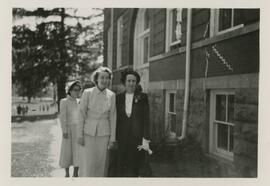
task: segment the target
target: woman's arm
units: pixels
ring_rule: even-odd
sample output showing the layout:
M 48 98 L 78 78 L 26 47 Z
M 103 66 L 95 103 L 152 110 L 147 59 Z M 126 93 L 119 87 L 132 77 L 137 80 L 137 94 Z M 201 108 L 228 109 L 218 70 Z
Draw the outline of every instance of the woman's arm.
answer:
M 60 104 L 60 121 L 63 134 L 68 132 L 67 129 L 67 108 L 66 101 L 65 99 L 61 99 Z
M 112 98 L 111 102 L 112 101 L 110 109 L 110 114 L 109 119 L 111 130 L 110 138 L 110 142 L 115 142 L 116 130 L 116 117 L 117 113 L 116 112 L 116 98 L 115 94 L 113 94 Z
M 87 116 L 87 112 L 88 102 L 89 92 L 85 91 L 84 91 L 82 95 L 82 97 L 80 101 L 78 113 L 78 138 L 83 137 L 84 132 L 84 128 L 85 122 Z

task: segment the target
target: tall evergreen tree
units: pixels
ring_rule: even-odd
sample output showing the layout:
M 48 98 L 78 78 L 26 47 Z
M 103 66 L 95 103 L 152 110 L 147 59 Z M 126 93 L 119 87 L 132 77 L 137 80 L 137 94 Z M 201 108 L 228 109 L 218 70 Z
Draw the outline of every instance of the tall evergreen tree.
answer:
M 65 96 L 65 85 L 69 76 L 76 75 L 82 76 L 94 70 L 97 66 L 96 62 L 98 57 L 102 55 L 103 44 L 102 39 L 103 30 L 102 25 L 102 20 L 96 22 L 92 22 L 88 24 L 83 24 L 84 21 L 93 19 L 104 16 L 101 10 L 99 14 L 85 17 L 67 13 L 69 9 L 61 8 L 47 9 L 39 8 L 30 11 L 22 8 L 13 8 L 13 15 L 15 20 L 27 17 L 35 17 L 45 20 L 45 19 L 53 16 L 59 18 L 52 21 L 42 21 L 36 25 L 36 29 L 32 30 L 22 25 L 17 25 L 13 26 L 13 80 L 20 85 L 27 95 L 27 97 L 33 97 L 39 90 L 50 82 L 54 83 L 57 87 L 58 101 Z M 72 19 L 76 20 L 78 24 L 72 25 L 67 22 Z M 76 9 L 71 9 L 75 12 L 76 12 Z M 21 68 L 26 66 L 29 68 Z

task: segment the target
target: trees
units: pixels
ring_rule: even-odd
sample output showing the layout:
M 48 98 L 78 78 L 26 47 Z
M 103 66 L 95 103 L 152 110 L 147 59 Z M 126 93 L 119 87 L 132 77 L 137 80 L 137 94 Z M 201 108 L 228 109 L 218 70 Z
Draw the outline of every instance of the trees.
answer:
M 76 15 L 77 9 L 71 9 L 59 8 L 49 9 L 39 8 L 32 10 L 28 10 L 20 8 L 14 8 L 13 13 L 14 21 L 26 17 L 35 17 L 43 20 L 36 24 L 35 30 L 23 25 L 13 25 L 12 50 L 13 72 L 13 82 L 19 85 L 22 94 L 30 98 L 32 97 L 50 82 L 57 85 L 57 89 L 58 101 L 65 96 L 65 84 L 70 76 L 82 76 L 94 70 L 97 66 L 96 61 L 98 57 L 102 55 L 103 44 L 102 39 L 102 19 L 95 22 L 83 23 L 87 20 L 90 21 L 103 16 L 101 9 L 98 14 L 86 16 L 80 16 Z M 74 25 L 68 22 L 73 19 Z

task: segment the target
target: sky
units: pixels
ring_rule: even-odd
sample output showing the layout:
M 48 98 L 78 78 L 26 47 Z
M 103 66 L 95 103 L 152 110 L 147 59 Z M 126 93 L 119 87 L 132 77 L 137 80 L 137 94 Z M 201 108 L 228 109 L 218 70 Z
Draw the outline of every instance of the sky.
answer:
M 45 19 L 43 18 L 38 18 L 34 16 L 28 16 L 30 17 L 25 17 L 17 19 L 13 19 L 13 25 L 27 25 L 31 30 L 35 30 L 37 24 L 38 24 L 43 21 L 47 22 L 52 21 L 60 21 L 60 17 L 58 16 L 50 16 Z M 78 8 L 76 13 L 75 11 L 74 13 L 74 9 L 68 9 L 67 7 L 66 12 L 66 13 L 79 16 L 85 16 L 85 17 L 96 14 L 100 14 L 102 11 L 103 10 L 98 10 L 91 8 Z M 80 22 L 83 26 L 98 21 L 103 21 L 103 16 L 89 20 L 80 20 Z M 75 19 L 67 19 L 66 18 L 65 23 L 71 25 L 75 25 L 77 24 L 77 20 Z M 27 10 L 33 10 L 37 9 L 37 7 L 35 8 L 29 7 L 21 7 Z
M 46 18 L 40 18 L 33 16 L 27 16 L 29 17 L 24 17 L 16 19 L 13 19 L 13 26 L 21 25 L 25 25 L 34 31 L 36 29 L 36 25 L 42 22 L 56 21 L 60 21 L 60 16 L 50 16 Z M 75 9 L 78 11 L 74 12 L 74 8 L 66 8 L 66 13 L 73 15 L 80 16 L 88 17 L 88 16 L 102 13 L 102 10 L 98 10 L 93 8 L 79 8 Z M 103 21 L 104 17 L 103 16 L 99 16 L 99 17 L 91 19 L 92 20 L 82 20 L 81 18 L 80 22 L 82 25 L 83 26 L 96 22 Z M 65 23 L 69 25 L 74 26 L 78 23 L 78 20 L 76 19 L 65 18 Z M 103 55 L 99 56 L 96 62 L 98 63 L 102 63 L 103 61 Z M 30 7 L 21 7 L 27 10 L 32 11 L 37 9 L 37 7 L 32 8 Z M 79 37 L 78 40 L 79 43 L 82 43 L 84 39 L 83 37 Z

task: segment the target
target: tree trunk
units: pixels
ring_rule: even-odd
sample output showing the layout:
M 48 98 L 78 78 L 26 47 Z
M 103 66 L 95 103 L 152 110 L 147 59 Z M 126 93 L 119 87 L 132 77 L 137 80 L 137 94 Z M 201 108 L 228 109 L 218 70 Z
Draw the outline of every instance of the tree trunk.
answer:
M 57 99 L 58 107 L 58 111 L 60 111 L 60 101 L 61 99 L 66 97 L 65 85 L 66 85 L 67 78 L 64 76 L 60 76 L 62 77 L 59 77 L 57 84 L 57 89 L 58 101 Z
M 65 97 L 66 97 L 65 87 L 67 79 L 66 65 L 66 54 L 65 37 L 65 27 L 64 23 L 65 15 L 65 9 L 63 8 L 61 8 L 61 30 L 60 28 L 61 35 L 60 33 L 61 41 L 60 46 L 61 46 L 59 51 L 60 55 L 60 60 L 61 66 L 59 75 L 60 75 L 57 81 L 57 86 L 58 104 L 58 113 L 60 110 L 60 100 Z

